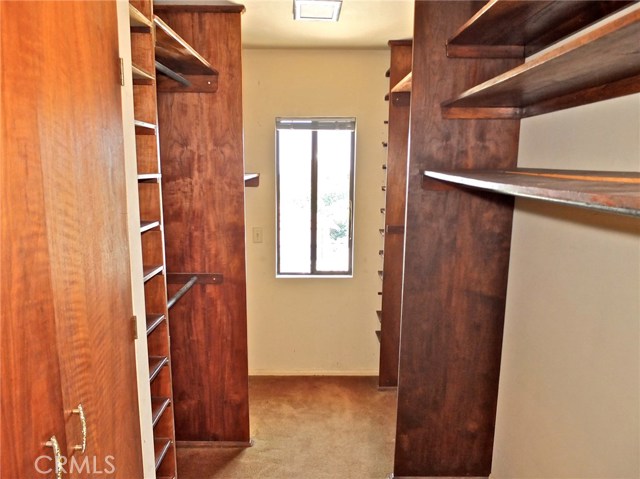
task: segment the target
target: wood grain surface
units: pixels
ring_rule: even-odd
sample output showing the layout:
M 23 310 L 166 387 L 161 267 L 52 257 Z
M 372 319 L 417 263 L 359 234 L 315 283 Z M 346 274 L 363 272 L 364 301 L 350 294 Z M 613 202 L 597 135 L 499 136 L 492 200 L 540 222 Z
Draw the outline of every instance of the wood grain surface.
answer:
M 632 3 L 631 1 L 543 1 L 539 0 L 527 1 L 520 0 L 514 1 L 492 0 L 463 25 L 447 42 L 447 52 L 450 57 L 473 57 L 498 58 L 502 57 L 521 58 L 535 53 L 563 38 Z
M 62 453 L 79 461 L 95 458 L 97 469 L 108 468 L 107 457 L 114 456 L 113 478 L 126 479 L 142 476 L 135 362 L 131 324 L 132 309 L 127 228 L 116 11 L 114 2 L 1 2 L 2 42 L 2 193 L 2 478 L 34 477 L 34 458 L 53 452 L 42 444 L 54 433 L 61 442 Z M 72 452 L 72 447 L 82 441 L 79 416 L 70 412 L 81 402 L 87 415 L 88 440 L 86 453 Z M 101 477 L 94 470 L 87 477 Z
M 431 178 L 469 187 L 511 195 L 578 206 L 606 212 L 640 217 L 640 174 L 628 172 L 605 172 L 522 169 L 511 170 L 470 170 L 450 172 L 425 172 L 425 179 Z
M 218 441 L 249 442 L 244 224 L 244 166 L 243 162 L 240 13 L 173 12 L 169 6 L 157 10 L 172 28 L 213 64 L 219 72 L 218 89 L 216 93 L 159 93 L 159 115 L 168 273 L 221 273 L 225 278 L 223 284 L 196 284 L 171 310 L 172 356 L 177 439 L 183 441 Z M 170 285 L 170 296 L 180 285 Z
M 624 15 L 603 23 L 592 30 L 583 33 L 527 62 L 467 90 L 442 103 L 444 108 L 506 108 L 529 109 L 522 112 L 521 116 L 531 116 L 539 104 L 546 107 L 535 114 L 546 112 L 567 107 L 565 97 L 574 97 L 573 106 L 629 94 L 640 90 L 640 10 L 633 9 Z M 594 88 L 598 91 L 599 95 L 593 95 Z
M 394 477 L 489 477 L 491 466 L 510 244 L 513 202 L 511 198 L 487 193 L 475 193 L 456 189 L 426 190 L 422 188 L 422 170 L 442 168 L 510 168 L 516 165 L 519 131 L 519 120 L 445 120 L 439 113 L 442 100 L 517 65 L 520 60 L 454 60 L 446 58 L 445 41 L 482 6 L 482 2 L 416 2 L 413 53 L 411 107 L 405 257 Z
M 379 371 L 379 387 L 397 387 L 401 312 L 403 255 L 404 249 L 404 235 L 388 235 L 384 236 L 384 245 L 382 301 Z M 409 104 L 399 105 L 395 102 L 389 102 L 388 150 L 386 179 L 385 230 L 391 225 L 400 225 L 404 227 L 409 118 Z M 397 85 L 411 70 L 412 52 L 411 42 L 390 43 L 390 87 Z

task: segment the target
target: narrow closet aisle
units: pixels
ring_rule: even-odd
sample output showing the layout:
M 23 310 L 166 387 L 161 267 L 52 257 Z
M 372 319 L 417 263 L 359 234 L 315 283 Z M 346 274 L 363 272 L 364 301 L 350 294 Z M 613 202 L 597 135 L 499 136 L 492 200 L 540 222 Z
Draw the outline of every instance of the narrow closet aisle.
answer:
M 392 470 L 396 399 L 395 391 L 378 391 L 375 377 L 293 377 L 251 377 L 249 384 L 251 403 L 251 433 L 254 443 L 250 448 L 199 447 L 178 449 L 178 465 L 182 479 L 268 479 L 291 478 L 320 479 L 348 478 L 369 479 L 385 477 Z

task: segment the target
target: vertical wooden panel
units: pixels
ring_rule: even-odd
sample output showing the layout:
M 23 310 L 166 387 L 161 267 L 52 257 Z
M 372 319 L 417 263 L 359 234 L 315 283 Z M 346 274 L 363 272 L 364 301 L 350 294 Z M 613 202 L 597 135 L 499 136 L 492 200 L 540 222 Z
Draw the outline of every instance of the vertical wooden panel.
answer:
M 472 168 L 507 168 L 516 166 L 519 126 L 518 120 L 443 120 L 439 104 L 459 92 L 516 65 L 517 60 L 486 60 L 446 59 L 445 48 L 446 39 L 481 6 L 482 2 L 435 2 L 416 2 L 413 61 L 406 234 L 397 431 L 394 473 L 398 477 L 465 476 L 486 477 L 490 474 L 508 267 L 513 201 L 490 194 L 473 193 L 460 189 L 422 188 L 421 171 L 425 169 Z
M 124 160 L 115 2 L 3 2 L 3 113 L 3 146 L 10 153 L 2 159 L 12 163 L 19 175 L 3 175 L 3 191 L 13 192 L 3 202 L 13 240 L 27 234 L 24 256 L 9 260 L 20 271 L 22 261 L 37 268 L 34 284 L 44 289 L 33 296 L 12 298 L 11 321 L 19 321 L 30 337 L 9 336 L 7 346 L 13 352 L 9 361 L 27 380 L 48 384 L 47 370 L 23 371 L 23 362 L 41 361 L 44 368 L 54 360 L 60 367 L 59 387 L 38 395 L 39 385 L 14 390 L 3 396 L 2 413 L 24 418 L 23 428 L 38 430 L 40 421 L 50 425 L 48 415 L 64 419 L 63 429 L 54 432 L 62 442 L 63 451 L 71 461 L 72 447 L 82 441 L 80 419 L 70 411 L 82 402 L 87 415 L 88 438 L 86 454 L 72 453 L 78 463 L 86 457 L 96 467 L 91 476 L 114 465 L 113 478 L 141 477 L 140 438 L 131 316 L 132 312 L 124 182 Z M 23 449 L 32 445 L 31 441 L 2 442 L 15 448 L 8 454 L 29 457 L 36 451 Z M 16 294 L 35 293 L 23 283 L 33 279 L 12 274 Z M 15 210 L 37 220 L 32 226 L 11 220 Z M 24 406 L 47 409 L 50 399 L 57 409 L 33 415 L 23 410 Z M 11 401 L 17 397 L 23 408 L 5 409 L 5 399 Z M 3 254 L 5 245 L 5 216 L 3 212 Z M 46 358 L 36 352 L 45 350 L 54 355 Z M 33 461 L 29 472 L 14 477 L 33 476 Z M 48 280 L 40 270 L 47 265 Z M 16 187 L 24 188 L 22 195 L 17 195 Z
M 217 93 L 159 93 L 159 116 L 167 263 L 169 272 L 223 273 L 223 284 L 196 285 L 171 311 L 172 356 L 177 439 L 184 441 L 228 441 L 249 443 L 247 357 L 245 251 L 244 240 L 244 169 L 243 159 L 240 14 L 203 11 L 182 12 L 170 7 L 158 7 L 155 12 L 220 71 Z
M 54 434 L 63 446 L 63 454 L 67 451 L 63 415 L 63 404 L 54 318 L 53 295 L 49 266 L 50 256 L 47 239 L 47 228 L 42 167 L 41 146 L 38 135 L 34 134 L 38 111 L 38 96 L 26 90 L 41 82 L 42 65 L 35 62 L 26 67 L 23 60 L 40 58 L 43 40 L 36 34 L 24 35 L 29 24 L 39 25 L 42 21 L 44 10 L 35 8 L 27 11 L 17 2 L 0 2 L 0 58 L 2 62 L 0 73 L 0 135 L 0 215 L 1 221 L 0 242 L 0 303 L 1 309 L 0 322 L 0 423 L 0 476 L 5 479 L 31 476 L 35 474 L 34 463 L 38 456 L 45 455 L 52 459 L 54 453 L 43 444 Z M 44 458 L 42 465 L 45 470 L 50 467 L 51 462 Z M 21 55 L 4 55 L 7 51 L 21 52 Z
M 404 243 L 404 235 L 386 232 L 384 240 L 384 269 L 382 297 L 382 316 L 380 348 L 379 379 L 379 387 L 397 387 L 398 372 L 402 290 L 402 278 Z M 388 156 L 387 160 L 385 220 L 385 228 L 390 225 L 404 227 L 405 219 L 406 181 L 409 119 L 409 102 L 395 102 L 392 95 L 389 104 Z M 390 67 L 390 87 L 394 86 L 411 71 L 412 53 L 411 40 L 388 42 L 391 48 Z

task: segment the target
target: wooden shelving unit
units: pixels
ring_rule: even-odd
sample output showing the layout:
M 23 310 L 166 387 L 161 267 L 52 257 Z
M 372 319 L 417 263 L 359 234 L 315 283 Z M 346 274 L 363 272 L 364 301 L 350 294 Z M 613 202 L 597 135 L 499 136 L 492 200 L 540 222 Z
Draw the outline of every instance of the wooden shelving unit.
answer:
M 169 361 L 167 357 L 163 357 L 149 356 L 149 378 L 150 382 L 154 380 L 158 375 L 162 369 L 164 367 L 168 365 Z
M 381 231 L 383 244 L 380 254 L 383 266 L 378 273 L 382 285 L 380 310 L 375 311 L 381 328 L 377 333 L 380 343 L 379 370 L 378 384 L 380 388 L 392 388 L 397 385 L 401 304 L 404 236 L 395 234 L 384 234 L 394 232 L 394 228 L 404 225 L 406 184 L 407 146 L 409 119 L 410 91 L 411 78 L 412 40 L 393 40 L 388 43 L 390 48 L 389 89 L 390 100 L 388 108 L 388 139 L 385 145 L 387 149 L 387 160 L 383 167 L 385 174 L 385 205 L 380 210 L 384 220 L 384 227 Z
M 156 57 L 156 70 L 164 76 L 158 79 L 158 90 L 165 91 L 215 92 L 218 85 L 217 81 L 218 73 L 206 59 L 160 18 L 156 16 L 154 20 L 156 35 L 155 53 Z
M 162 415 L 169 406 L 171 402 L 169 398 L 152 398 L 152 425 L 155 427 Z
M 245 173 L 244 175 L 244 179 L 245 187 L 257 187 L 259 186 L 260 178 L 260 174 L 258 173 Z
M 155 452 L 155 465 L 158 477 L 176 478 L 177 474 L 169 329 L 168 316 L 161 177 L 158 142 L 156 84 L 155 69 L 155 40 L 152 2 L 148 0 L 131 0 L 130 11 L 134 105 L 139 202 L 141 222 L 140 229 L 142 248 L 147 342 L 149 358 L 149 385 L 152 402 L 152 418 Z
M 604 172 L 557 170 L 516 169 L 508 170 L 456 171 L 452 172 L 438 171 L 424 171 L 425 177 L 465 186 L 509 195 L 578 206 L 605 212 L 640 217 L 640 173 Z
M 146 318 L 146 322 L 147 326 L 146 331 L 147 336 L 151 334 L 165 319 L 165 315 L 161 314 L 147 314 Z
M 410 93 L 412 84 L 412 74 L 410 71 L 406 76 L 395 85 L 391 90 L 392 93 Z
M 188 447 L 190 442 L 221 442 L 243 446 L 250 446 L 247 379 L 245 265 L 243 207 L 245 191 L 242 139 L 241 76 L 241 5 L 157 5 L 155 9 L 156 17 L 156 63 L 160 141 L 167 259 L 172 343 L 172 366 L 175 396 L 172 405 L 176 412 L 176 437 L 179 446 Z M 206 381 L 193 381 L 194 371 Z M 212 64 L 221 66 L 221 75 L 217 74 Z M 222 234 L 225 241 L 210 241 Z M 222 281 L 222 274 L 229 277 L 229 281 Z
M 173 441 L 168 438 L 158 438 L 154 440 L 155 458 L 156 471 L 160 468 L 164 460 L 172 445 Z
M 519 119 L 640 92 L 640 5 L 633 2 L 494 1 L 480 8 L 473 2 L 416 2 L 413 52 L 409 171 L 423 171 L 422 177 L 408 176 L 405 256 L 412 259 L 404 264 L 397 428 L 393 477 L 487 477 L 491 475 L 503 329 L 505 315 L 514 201 L 500 195 L 518 196 L 588 208 L 604 212 L 640 217 L 640 174 L 626 172 L 517 169 Z M 448 56 L 464 57 L 453 60 L 433 54 L 448 39 Z M 479 78 L 492 78 L 469 88 Z M 479 193 L 468 188 L 483 190 L 499 194 Z M 440 106 L 442 117 L 431 114 Z M 521 64 L 532 51 L 538 54 Z M 484 121 L 496 117 L 503 121 Z M 383 307 L 383 326 L 387 318 Z
M 157 16 L 154 16 L 154 22 L 156 29 L 156 60 L 164 66 L 182 74 L 199 75 L 215 75 L 218 73 L 207 60 Z
M 443 115 L 447 118 L 523 118 L 634 93 L 640 84 L 640 51 L 638 44 L 640 37 L 640 8 L 631 8 L 626 14 L 603 22 L 594 29 L 584 31 L 567 42 L 544 53 L 534 59 L 466 91 L 442 104 Z
M 139 181 L 152 180 L 159 180 L 162 176 L 158 173 L 149 173 L 143 174 L 145 173 L 141 173 L 139 174 L 138 175 L 138 179 Z
M 140 232 L 141 233 L 143 233 L 151 230 L 160 226 L 160 222 L 158 220 L 154 220 L 152 221 L 141 221 Z
M 162 273 L 165 266 L 161 265 L 144 265 L 143 268 L 143 280 L 145 283 L 155 276 Z
M 136 135 L 156 135 L 156 125 L 151 123 L 146 122 L 139 120 L 134 121 Z
M 135 85 L 151 85 L 155 80 L 154 76 L 132 63 L 133 83 Z
M 631 1 L 561 1 L 523 0 L 513 1 L 491 0 L 456 32 L 447 42 L 447 57 L 486 58 L 522 58 L 533 54 L 575 32 L 632 3 Z
M 134 5 L 130 4 L 129 7 L 129 15 L 131 31 L 138 33 L 150 33 L 153 25 L 150 19 L 144 15 L 141 11 L 137 9 Z

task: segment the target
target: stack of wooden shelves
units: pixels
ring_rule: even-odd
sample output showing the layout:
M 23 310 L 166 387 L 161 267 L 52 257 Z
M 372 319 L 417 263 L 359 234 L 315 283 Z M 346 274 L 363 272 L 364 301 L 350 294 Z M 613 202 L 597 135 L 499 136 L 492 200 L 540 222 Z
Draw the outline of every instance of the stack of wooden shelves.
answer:
M 620 1 L 491 1 L 481 8 L 476 2 L 416 2 L 413 60 L 405 254 L 404 279 L 394 477 L 489 477 L 491 469 L 514 202 L 509 196 L 520 196 L 584 207 L 617 214 L 640 216 L 640 174 L 628 172 L 517 169 L 519 119 L 640 92 L 640 3 Z M 448 55 L 436 55 L 446 42 Z
M 381 325 L 378 335 L 380 341 L 379 388 L 397 387 L 402 284 L 405 201 L 406 187 L 407 141 L 408 134 L 410 91 L 397 92 L 398 86 L 411 71 L 412 45 L 411 40 L 393 40 L 389 42 L 390 48 L 390 67 L 388 71 L 389 83 L 389 105 L 387 153 L 387 161 L 383 168 L 386 173 L 385 192 L 385 207 L 380 210 L 384 214 L 383 243 L 383 269 L 379 273 L 382 284 L 381 309 L 376 312 Z
M 144 287 L 149 369 L 149 384 L 152 401 L 152 421 L 154 433 L 155 465 L 158 478 L 173 479 L 177 478 L 169 327 L 162 206 L 161 175 L 158 147 L 157 108 L 155 66 L 155 40 L 152 2 L 145 0 L 132 0 L 130 4 L 130 14 L 134 100 L 134 108 L 140 216 L 141 220 L 140 229 L 142 247 Z
M 640 9 L 630 8 L 611 21 L 605 21 L 542 53 L 536 58 L 468 90 L 442 104 L 443 115 L 448 118 L 523 118 L 634 93 L 640 89 Z M 448 56 L 503 57 L 529 55 L 611 13 L 634 2 L 491 2 L 463 26 L 448 42 Z M 597 172 L 517 169 L 504 171 L 499 170 L 448 172 L 425 171 L 425 177 L 505 194 L 576 205 L 608 212 L 638 216 L 640 207 L 640 181 L 637 174 L 625 172 Z M 547 20 L 543 23 L 536 20 L 536 29 L 527 29 L 525 39 L 512 28 L 505 27 L 514 20 L 524 25 L 541 16 Z M 501 38 L 487 37 L 483 32 L 502 32 Z

